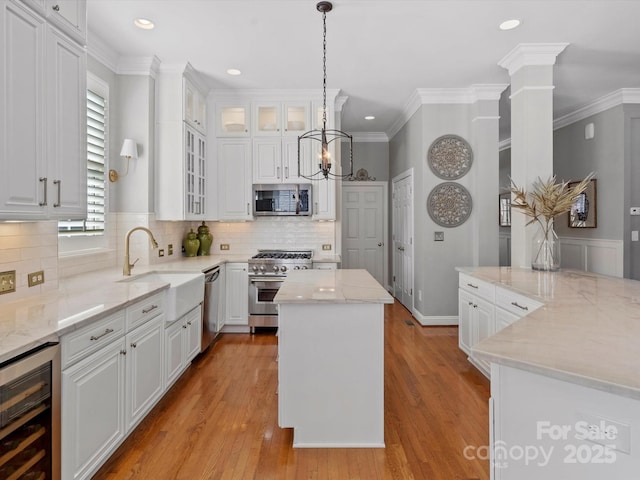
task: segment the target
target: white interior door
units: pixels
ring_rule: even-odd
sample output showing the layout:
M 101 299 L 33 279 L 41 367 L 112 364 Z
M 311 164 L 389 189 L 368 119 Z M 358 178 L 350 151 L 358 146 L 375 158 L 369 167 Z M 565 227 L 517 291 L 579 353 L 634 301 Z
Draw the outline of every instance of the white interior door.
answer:
M 386 288 L 387 282 L 385 273 L 386 259 L 385 237 L 387 229 L 386 193 L 387 189 L 387 182 L 350 182 L 342 186 L 342 268 L 355 269 L 365 269 L 382 285 Z
M 409 310 L 413 310 L 413 171 L 410 170 L 393 178 L 392 195 L 393 221 L 392 233 L 393 249 L 393 286 L 394 296 Z

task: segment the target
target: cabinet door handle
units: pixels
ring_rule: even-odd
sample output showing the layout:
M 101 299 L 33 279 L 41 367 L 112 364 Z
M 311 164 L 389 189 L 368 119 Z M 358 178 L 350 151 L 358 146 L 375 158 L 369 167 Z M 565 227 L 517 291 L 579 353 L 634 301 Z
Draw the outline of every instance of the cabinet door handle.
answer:
M 250 203 L 247 203 L 247 215 L 251 214 L 250 213 Z
M 137 346 L 137 344 L 136 343 L 132 343 L 129 345 L 133 348 L 136 348 Z
M 159 307 L 157 305 L 153 304 L 150 308 L 146 309 L 143 309 L 142 312 L 144 314 L 146 314 Z
M 285 178 L 289 179 L 289 167 L 287 166 L 285 166 Z
M 479 305 L 475 304 L 474 303 L 473 308 L 477 308 L 478 306 Z
M 54 11 L 58 12 L 60 11 L 60 7 L 57 3 L 56 5 L 53 5 L 52 8 Z
M 405 251 L 405 248 L 403 246 L 399 246 L 398 249 L 400 251 Z
M 193 324 L 192 323 L 191 321 L 187 321 L 187 323 L 189 326 Z
M 41 202 L 39 202 L 39 206 L 46 206 L 47 204 L 47 185 L 48 187 L 47 179 L 48 181 L 47 177 L 41 177 L 40 176 L 39 181 L 44 184 L 44 200 Z
M 473 306 L 474 305 L 473 302 L 468 302 L 469 307 L 470 306 Z
M 277 179 L 280 179 L 281 177 L 280 172 L 281 168 L 279 165 L 277 168 Z
M 61 205 L 61 180 L 54 180 L 52 184 L 57 185 L 57 202 L 53 204 L 53 208 L 62 206 Z
M 528 311 L 528 307 L 527 306 L 523 306 L 519 304 L 517 303 L 519 302 L 511 302 L 511 306 L 512 305 L 526 311 Z
M 475 289 L 478 289 L 479 287 L 470 283 L 467 283 L 468 286 Z
M 314 214 L 316 214 L 317 216 L 318 212 L 318 204 L 316 201 L 314 204 Z
M 107 328 L 102 334 L 95 336 L 91 336 L 90 339 L 92 341 L 98 340 L 104 336 L 109 334 L 113 332 L 114 330 L 110 328 Z
M 126 355 L 127 351 L 123 349 L 123 350 L 120 351 L 121 356 L 122 355 Z
M 183 329 L 187 329 L 187 326 L 185 325 L 182 326 Z

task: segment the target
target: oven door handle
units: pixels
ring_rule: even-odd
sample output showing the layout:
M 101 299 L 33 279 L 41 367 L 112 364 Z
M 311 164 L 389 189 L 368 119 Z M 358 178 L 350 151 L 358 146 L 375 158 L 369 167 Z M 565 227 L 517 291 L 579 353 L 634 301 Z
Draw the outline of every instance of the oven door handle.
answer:
M 284 280 L 283 276 L 278 278 L 251 278 L 249 279 L 251 283 L 282 283 Z

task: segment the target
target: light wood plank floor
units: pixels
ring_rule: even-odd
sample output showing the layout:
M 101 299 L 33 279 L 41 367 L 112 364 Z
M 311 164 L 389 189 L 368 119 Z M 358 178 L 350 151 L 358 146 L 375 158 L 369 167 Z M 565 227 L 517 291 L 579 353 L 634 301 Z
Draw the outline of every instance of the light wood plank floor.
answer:
M 96 475 L 98 480 L 149 479 L 319 479 L 413 479 L 420 480 L 489 479 L 488 461 L 464 459 L 463 450 L 467 445 L 480 446 L 488 444 L 488 414 L 489 382 L 469 364 L 457 345 L 457 327 L 421 327 L 398 302 L 385 306 L 385 449 L 292 449 L 292 430 L 279 428 L 277 420 L 277 338 L 272 334 L 226 334 L 190 368 Z

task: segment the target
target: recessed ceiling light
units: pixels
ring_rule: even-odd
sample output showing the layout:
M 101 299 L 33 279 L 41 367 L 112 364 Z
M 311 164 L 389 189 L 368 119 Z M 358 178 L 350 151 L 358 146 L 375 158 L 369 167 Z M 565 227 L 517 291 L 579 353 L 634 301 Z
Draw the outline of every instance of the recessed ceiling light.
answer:
M 148 30 L 153 29 L 155 25 L 154 24 L 151 20 L 144 18 L 138 18 L 134 20 L 134 25 L 138 27 L 139 28 Z
M 367 120 L 374 120 L 375 118 L 375 116 L 369 115 L 367 116 L 365 116 L 364 119 Z
M 512 19 L 502 22 L 498 27 L 502 30 L 511 30 L 517 28 L 521 23 L 521 21 L 517 19 Z
M 239 69 L 231 68 L 227 70 L 226 73 L 230 75 L 235 76 L 241 75 L 241 71 Z

